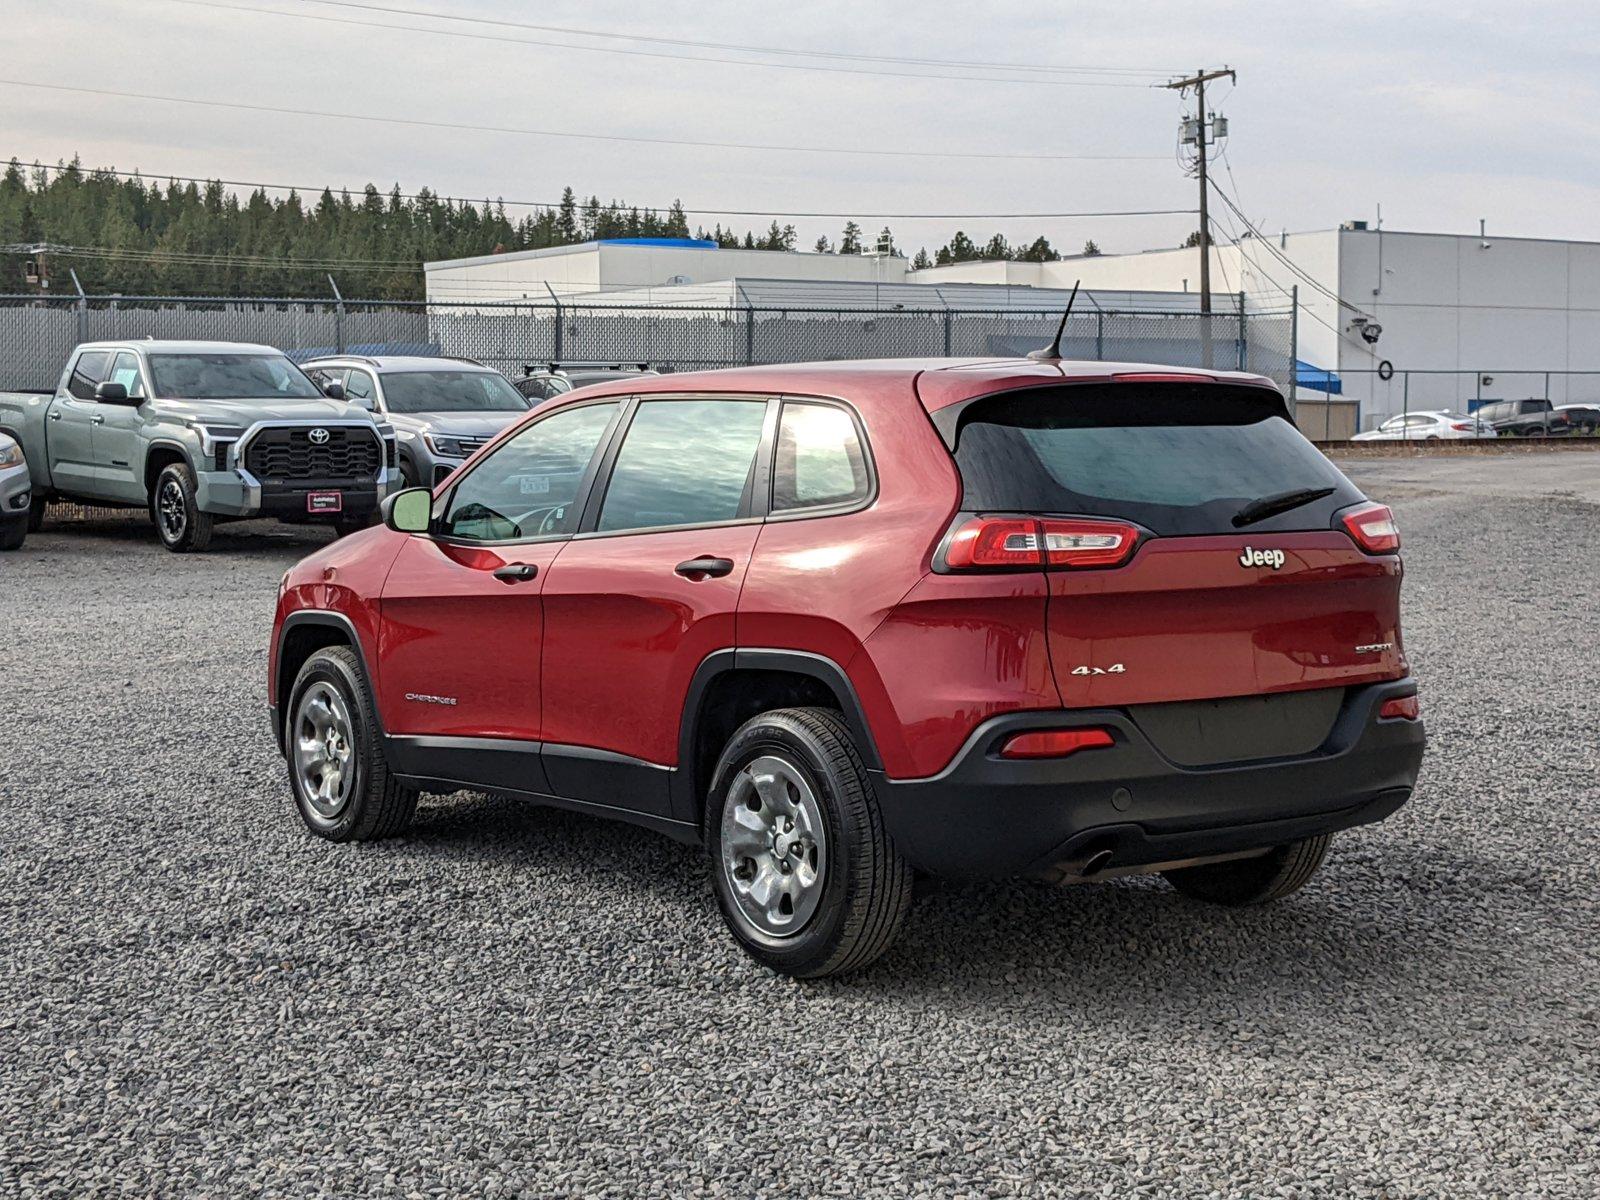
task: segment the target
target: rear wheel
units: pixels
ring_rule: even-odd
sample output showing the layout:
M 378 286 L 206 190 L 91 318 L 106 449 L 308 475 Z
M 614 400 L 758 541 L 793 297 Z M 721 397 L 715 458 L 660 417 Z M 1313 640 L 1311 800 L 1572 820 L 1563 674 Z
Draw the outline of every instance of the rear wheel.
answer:
M 1333 835 L 1325 834 L 1276 848 L 1258 857 L 1175 869 L 1164 872 L 1164 877 L 1177 891 L 1190 898 L 1217 904 L 1240 907 L 1268 903 L 1297 891 L 1310 880 L 1322 863 Z
M 418 792 L 400 785 L 389 772 L 380 741 L 375 709 L 359 658 L 348 646 L 337 646 L 317 652 L 302 666 L 291 691 L 285 733 L 286 752 L 293 794 L 305 825 L 314 835 L 337 842 L 376 840 L 402 833 L 414 813 Z
M 836 713 L 826 709 L 797 708 L 767 712 L 745 723 L 728 742 L 714 774 L 705 819 L 716 895 L 726 923 L 745 951 L 770 968 L 795 977 L 815 978 L 863 968 L 889 949 L 903 922 L 912 897 L 912 872 L 890 841 L 865 767 L 848 730 Z
M 161 471 L 150 499 L 150 515 L 162 543 L 168 550 L 179 553 L 204 551 L 210 543 L 213 527 L 212 516 L 197 509 L 195 476 L 186 463 L 171 463 Z

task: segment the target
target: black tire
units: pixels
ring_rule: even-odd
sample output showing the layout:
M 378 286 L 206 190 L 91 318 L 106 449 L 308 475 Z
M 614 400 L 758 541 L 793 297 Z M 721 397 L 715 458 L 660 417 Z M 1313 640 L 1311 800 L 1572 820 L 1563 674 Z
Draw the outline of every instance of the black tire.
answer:
M 408 456 L 401 456 L 399 460 L 399 466 L 402 478 L 402 486 L 407 489 L 422 486 L 416 466 Z
M 893 943 L 909 910 L 913 888 L 912 872 L 889 839 L 868 774 L 847 727 L 835 711 L 817 708 L 795 708 L 766 712 L 744 723 L 728 742 L 714 772 L 703 821 L 717 899 L 729 929 L 746 952 L 771 969 L 799 978 L 817 978 L 861 969 L 879 958 Z M 774 937 L 742 913 L 733 894 L 732 866 L 724 866 L 723 814 L 745 767 L 762 757 L 777 757 L 794 770 L 810 789 L 826 835 L 826 854 L 821 860 L 815 909 L 798 929 Z
M 210 545 L 213 529 L 213 517 L 197 508 L 195 476 L 187 463 L 171 463 L 160 472 L 149 500 L 150 518 L 164 547 L 176 553 L 202 552 Z
M 1275 848 L 1263 856 L 1170 870 L 1163 873 L 1167 881 L 1180 893 L 1190 898 L 1222 905 L 1240 907 L 1269 903 L 1297 891 L 1309 881 L 1321 865 L 1331 841 L 1330 833 Z
M 42 527 L 48 502 L 44 497 L 35 495 L 31 500 L 27 521 L 27 532 L 36 532 Z
M 347 646 L 335 646 L 316 652 L 302 667 L 291 690 L 285 717 L 285 746 L 292 793 L 305 826 L 316 836 L 335 842 L 370 841 L 395 836 L 408 826 L 414 814 L 419 793 L 396 782 L 385 760 L 374 703 L 358 655 Z M 329 812 L 326 803 L 320 807 L 304 784 L 297 754 L 299 740 L 317 728 L 302 707 L 309 695 L 315 701 L 322 686 L 332 689 L 342 701 L 349 719 L 350 785 L 337 811 Z
M 337 536 L 342 538 L 367 528 L 375 523 L 375 512 L 370 511 L 354 514 L 342 515 L 334 519 L 334 528 Z
M 20 516 L 0 521 L 0 553 L 18 550 L 24 545 L 29 528 L 29 518 Z

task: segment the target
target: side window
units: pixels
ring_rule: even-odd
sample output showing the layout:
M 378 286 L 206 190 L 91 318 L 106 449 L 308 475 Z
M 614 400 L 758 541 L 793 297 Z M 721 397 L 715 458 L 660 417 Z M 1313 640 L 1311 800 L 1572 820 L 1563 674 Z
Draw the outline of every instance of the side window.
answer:
M 1394 432 L 1399 430 L 1404 427 L 1405 417 L 1396 416 L 1382 423 L 1378 429 L 1382 432 Z
M 617 402 L 566 409 L 528 426 L 479 462 L 451 492 L 440 530 L 445 536 L 480 541 L 502 541 L 571 534 L 580 516 L 574 502 L 588 466 L 619 407 Z
M 358 369 L 351 369 L 344 384 L 347 399 L 371 403 L 375 389 L 372 377 L 366 372 Z
M 72 396 L 84 400 L 94 400 L 96 385 L 106 379 L 111 358 L 110 352 L 90 351 L 80 355 L 72 370 L 68 383 L 68 389 Z
M 122 384 L 130 398 L 145 398 L 142 376 L 137 358 L 134 354 L 123 352 L 117 354 L 108 381 Z
M 850 414 L 837 406 L 809 403 L 785 402 L 778 431 L 773 481 L 773 508 L 774 512 L 847 504 L 864 499 L 871 489 L 866 460 L 856 425 Z
M 607 485 L 598 525 L 600 531 L 638 530 L 673 526 L 700 525 L 736 519 L 746 511 L 768 404 L 763 400 L 665 400 L 641 402 L 630 424 Z

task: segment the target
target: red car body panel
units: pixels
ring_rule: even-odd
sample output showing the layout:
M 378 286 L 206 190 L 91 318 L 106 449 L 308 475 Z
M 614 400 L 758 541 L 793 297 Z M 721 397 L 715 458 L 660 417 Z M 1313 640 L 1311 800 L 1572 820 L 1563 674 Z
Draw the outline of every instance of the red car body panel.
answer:
M 607 750 L 667 767 L 677 763 L 680 720 L 689 683 L 700 662 L 712 652 L 735 646 L 735 616 L 741 587 L 760 528 L 756 522 L 703 529 L 671 530 L 573 539 L 562 547 L 545 588 L 545 738 L 549 742 Z M 674 572 L 680 562 L 708 556 L 733 560 L 732 574 L 691 580 Z

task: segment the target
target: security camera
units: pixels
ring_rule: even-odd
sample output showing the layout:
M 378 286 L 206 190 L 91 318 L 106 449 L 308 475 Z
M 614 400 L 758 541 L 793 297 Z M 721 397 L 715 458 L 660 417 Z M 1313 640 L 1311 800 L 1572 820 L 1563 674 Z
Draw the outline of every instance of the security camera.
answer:
M 1369 344 L 1377 344 L 1382 334 L 1382 326 L 1375 322 L 1364 322 L 1359 330 L 1363 340 Z

